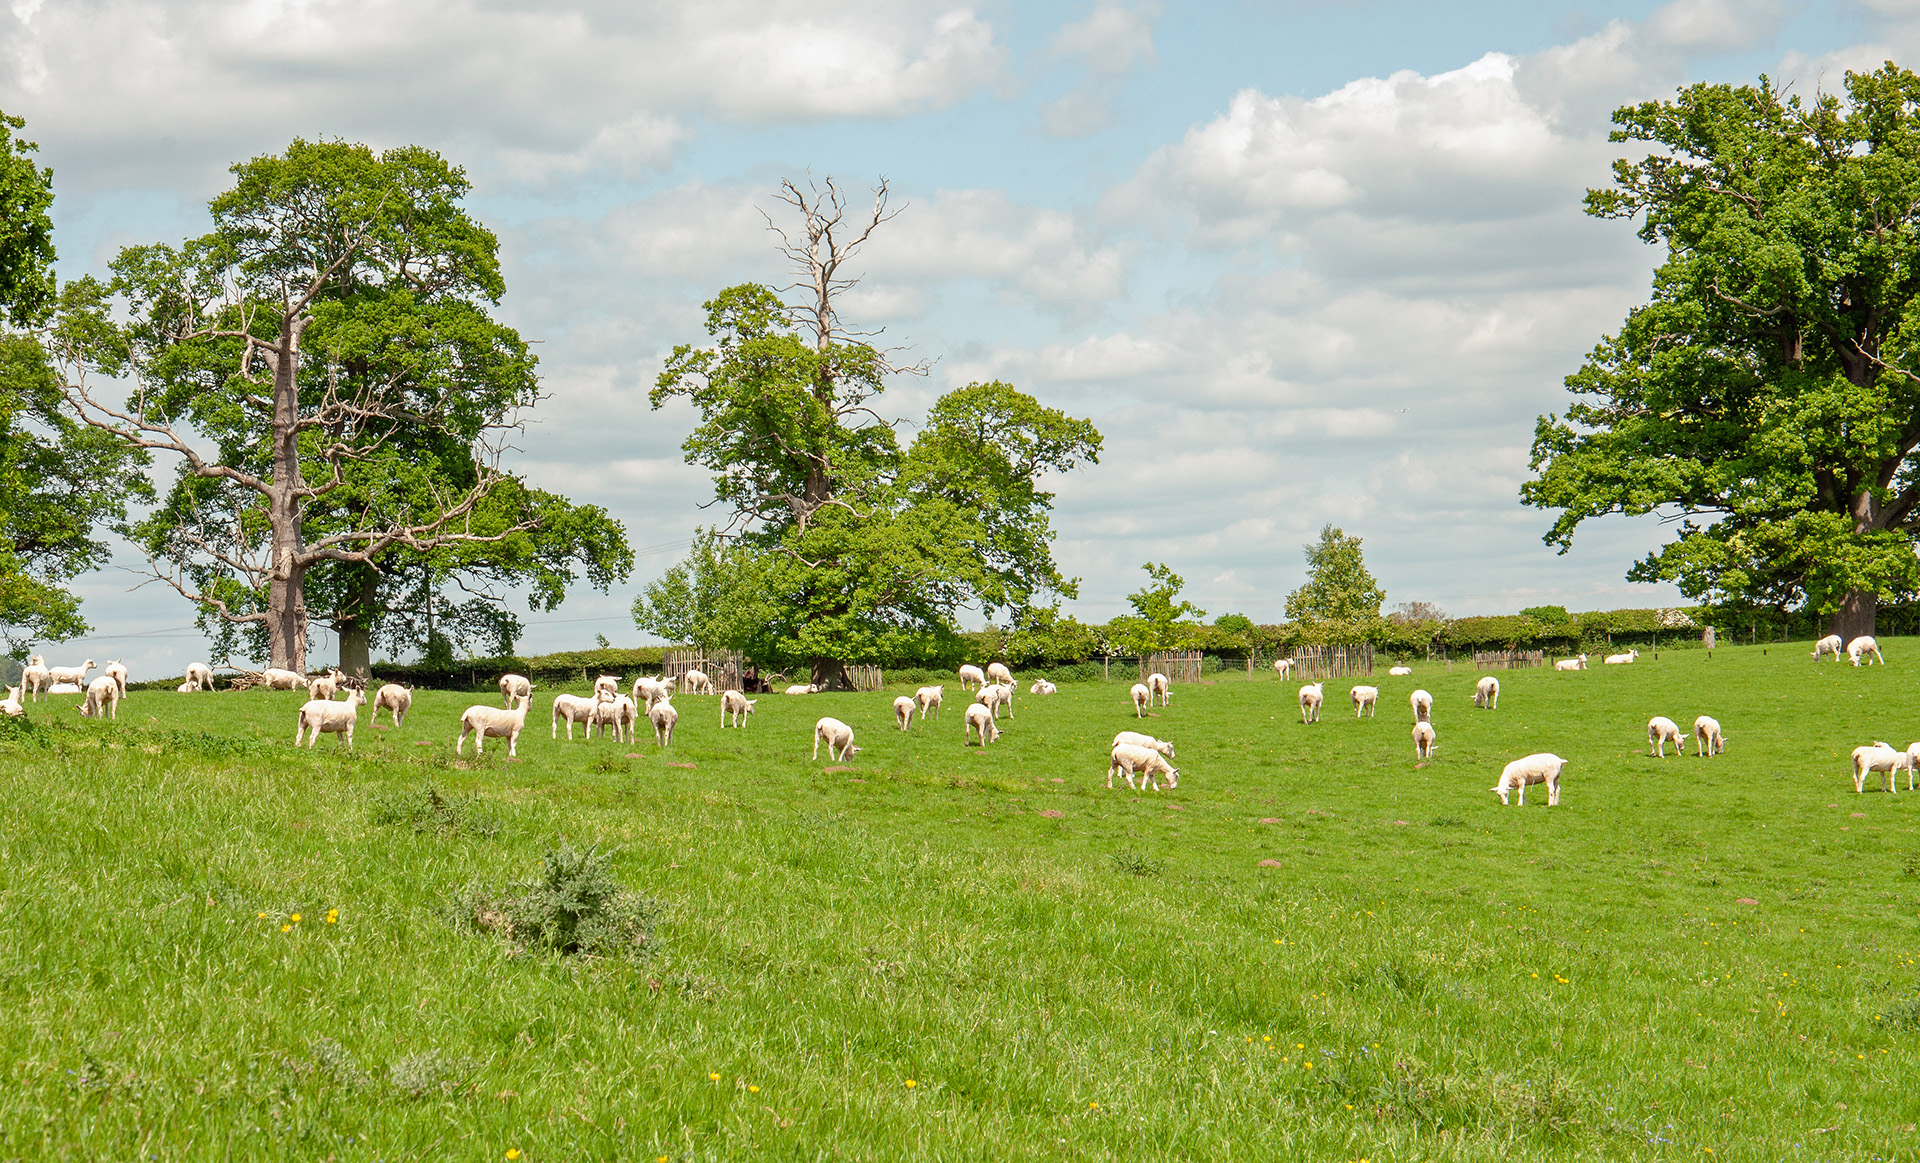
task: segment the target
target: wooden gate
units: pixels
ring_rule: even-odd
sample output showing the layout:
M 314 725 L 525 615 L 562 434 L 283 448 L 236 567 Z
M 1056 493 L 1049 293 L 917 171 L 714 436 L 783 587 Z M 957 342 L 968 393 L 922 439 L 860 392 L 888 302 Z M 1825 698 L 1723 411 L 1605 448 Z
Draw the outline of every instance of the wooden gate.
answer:
M 1482 670 L 1514 669 L 1539 667 L 1544 665 L 1544 650 L 1523 651 L 1518 649 L 1510 651 L 1477 651 L 1473 653 L 1474 669 Z
M 714 684 L 716 692 L 740 688 L 745 659 L 741 651 L 709 650 L 697 647 L 672 649 L 665 653 L 662 673 L 679 685 L 682 678 L 688 671 L 697 669 L 707 674 Z
M 1201 679 L 1203 664 L 1203 653 L 1195 649 L 1151 654 L 1139 660 L 1139 677 L 1142 682 L 1151 673 L 1162 673 L 1175 683 L 1198 683 Z
M 849 688 L 857 692 L 875 691 L 881 688 L 884 683 L 882 667 L 875 665 L 850 665 L 843 666 L 843 673 Z
M 1342 645 L 1300 645 L 1292 652 L 1295 664 L 1292 678 L 1311 681 L 1373 674 L 1373 649 L 1370 643 Z

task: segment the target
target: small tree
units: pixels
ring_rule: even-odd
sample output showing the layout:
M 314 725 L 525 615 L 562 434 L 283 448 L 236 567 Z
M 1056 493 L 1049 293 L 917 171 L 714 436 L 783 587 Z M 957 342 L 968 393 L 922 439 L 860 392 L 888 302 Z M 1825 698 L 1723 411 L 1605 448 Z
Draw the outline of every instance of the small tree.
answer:
M 1308 568 L 1307 581 L 1288 595 L 1285 608 L 1288 619 L 1301 625 L 1302 632 L 1325 641 L 1343 637 L 1351 641 L 1369 640 L 1375 635 L 1385 594 L 1366 567 L 1362 552 L 1362 538 L 1350 537 L 1330 523 L 1322 528 L 1320 541 L 1303 546 Z
M 1206 611 L 1180 598 L 1185 581 L 1166 564 L 1149 562 L 1140 567 L 1148 574 L 1148 583 L 1140 590 L 1128 595 L 1128 601 L 1134 612 L 1134 616 L 1117 618 L 1109 623 L 1109 639 L 1114 648 L 1142 656 L 1177 647 Z

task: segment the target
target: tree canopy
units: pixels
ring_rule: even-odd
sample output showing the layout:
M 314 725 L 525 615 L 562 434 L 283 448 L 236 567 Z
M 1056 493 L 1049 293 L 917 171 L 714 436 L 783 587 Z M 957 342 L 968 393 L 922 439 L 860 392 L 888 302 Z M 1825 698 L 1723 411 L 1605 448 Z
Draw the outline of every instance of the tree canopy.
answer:
M 1109 625 L 1110 645 L 1129 654 L 1144 655 L 1177 647 L 1184 634 L 1196 627 L 1206 611 L 1181 598 L 1185 580 L 1166 564 L 1147 562 L 1141 567 L 1149 578 L 1142 588 L 1127 596 L 1133 615 L 1114 619 Z
M 1630 580 L 1672 582 L 1692 598 L 1785 609 L 1804 603 L 1846 634 L 1871 632 L 1878 597 L 1911 593 L 1920 583 L 1913 542 L 1920 527 L 1920 297 L 1920 76 L 1889 63 L 1876 72 L 1846 74 L 1844 94 L 1793 95 L 1764 78 L 1753 86 L 1701 85 L 1615 112 L 1612 140 L 1653 145 L 1645 159 L 1615 162 L 1613 188 L 1589 191 L 1586 210 L 1599 218 L 1640 218 L 1640 238 L 1665 249 L 1647 305 L 1630 312 L 1618 333 L 1604 338 L 1566 383 L 1576 398 L 1564 415 L 1540 418 L 1533 447 L 1535 478 L 1521 488 L 1525 503 L 1560 511 L 1545 540 L 1565 551 L 1582 522 L 1603 515 L 1664 513 L 1678 521 L 1673 539 L 1630 569 Z
M 1385 595 L 1364 563 L 1361 538 L 1346 535 L 1342 530 L 1330 524 L 1323 526 L 1319 541 L 1302 546 L 1309 571 L 1305 583 L 1288 594 L 1285 605 L 1287 619 L 1301 624 L 1304 631 L 1323 637 L 1351 636 L 1353 640 L 1365 640 L 1375 632 Z

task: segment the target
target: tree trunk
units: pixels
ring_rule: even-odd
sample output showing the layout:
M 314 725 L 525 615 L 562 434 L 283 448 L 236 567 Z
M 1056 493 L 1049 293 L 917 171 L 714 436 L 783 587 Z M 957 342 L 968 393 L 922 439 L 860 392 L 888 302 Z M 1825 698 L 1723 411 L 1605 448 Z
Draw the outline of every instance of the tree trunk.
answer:
M 304 604 L 304 577 L 310 563 L 305 559 L 301 523 L 304 504 L 298 445 L 299 428 L 298 373 L 300 337 L 310 320 L 303 316 L 283 314 L 278 342 L 264 351 L 273 371 L 273 463 L 268 499 L 273 559 L 267 611 L 272 666 L 306 674 L 306 612 Z
M 370 677 L 371 631 L 377 609 L 379 575 L 371 566 L 362 564 L 352 567 L 356 572 L 350 598 L 336 620 L 336 629 L 339 636 L 339 669 L 351 677 L 366 679 Z
M 1857 637 L 1874 635 L 1875 630 L 1878 596 L 1873 591 L 1856 589 L 1848 592 L 1839 609 L 1832 614 L 1829 621 L 1829 632 L 1840 636 L 1845 643 Z
M 845 676 L 844 666 L 840 661 L 817 657 L 812 660 L 810 682 L 818 686 L 823 690 L 840 690 L 849 689 Z

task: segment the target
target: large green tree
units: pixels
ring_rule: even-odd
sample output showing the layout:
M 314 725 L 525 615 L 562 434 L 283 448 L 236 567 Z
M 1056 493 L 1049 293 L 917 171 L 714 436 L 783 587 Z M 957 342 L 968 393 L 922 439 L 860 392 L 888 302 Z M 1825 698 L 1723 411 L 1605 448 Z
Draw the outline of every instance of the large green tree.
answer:
M 630 566 L 622 530 L 600 510 L 571 506 L 498 470 L 501 440 L 540 395 L 533 356 L 524 339 L 489 314 L 504 291 L 495 236 L 465 211 L 465 174 L 430 150 L 297 140 L 284 152 L 235 165 L 235 185 L 211 201 L 212 232 L 181 244 L 128 247 L 112 262 L 113 281 L 70 287 L 63 325 L 70 397 L 83 419 L 135 448 L 165 450 L 181 458 L 174 489 L 137 531 L 160 576 L 214 617 L 256 639 L 274 666 L 305 669 L 310 597 L 341 633 L 344 662 L 361 672 L 383 617 L 418 590 L 430 605 L 440 584 L 472 577 L 531 581 L 536 605 L 553 603 L 577 567 L 603 587 Z M 126 404 L 109 404 L 90 386 L 89 373 L 132 377 L 136 388 Z
M 1319 541 L 1302 546 L 1309 573 L 1304 584 L 1288 594 L 1284 608 L 1289 621 L 1296 622 L 1307 637 L 1323 641 L 1368 641 L 1377 633 L 1384 593 L 1365 564 L 1361 538 L 1347 535 L 1342 530 L 1330 524 L 1323 526 Z
M 1615 112 L 1613 141 L 1650 143 L 1649 156 L 1615 162 L 1613 188 L 1588 192 L 1587 212 L 1602 218 L 1640 218 L 1640 238 L 1664 248 L 1648 305 L 1635 309 L 1565 382 L 1576 398 L 1564 415 L 1541 417 L 1533 448 L 1534 479 L 1521 488 L 1525 503 L 1561 511 L 1545 539 L 1565 551 L 1580 523 L 1600 515 L 1662 513 L 1678 519 L 1673 539 L 1630 569 L 1632 581 L 1671 581 L 1693 598 L 1784 608 L 1805 604 L 1845 636 L 1872 632 L 1878 598 L 1912 592 L 1920 582 L 1914 547 L 1920 524 L 1920 259 L 1920 76 L 1889 63 L 1877 72 L 1846 75 L 1844 93 L 1801 98 L 1762 78 L 1757 86 L 1702 85 Z

